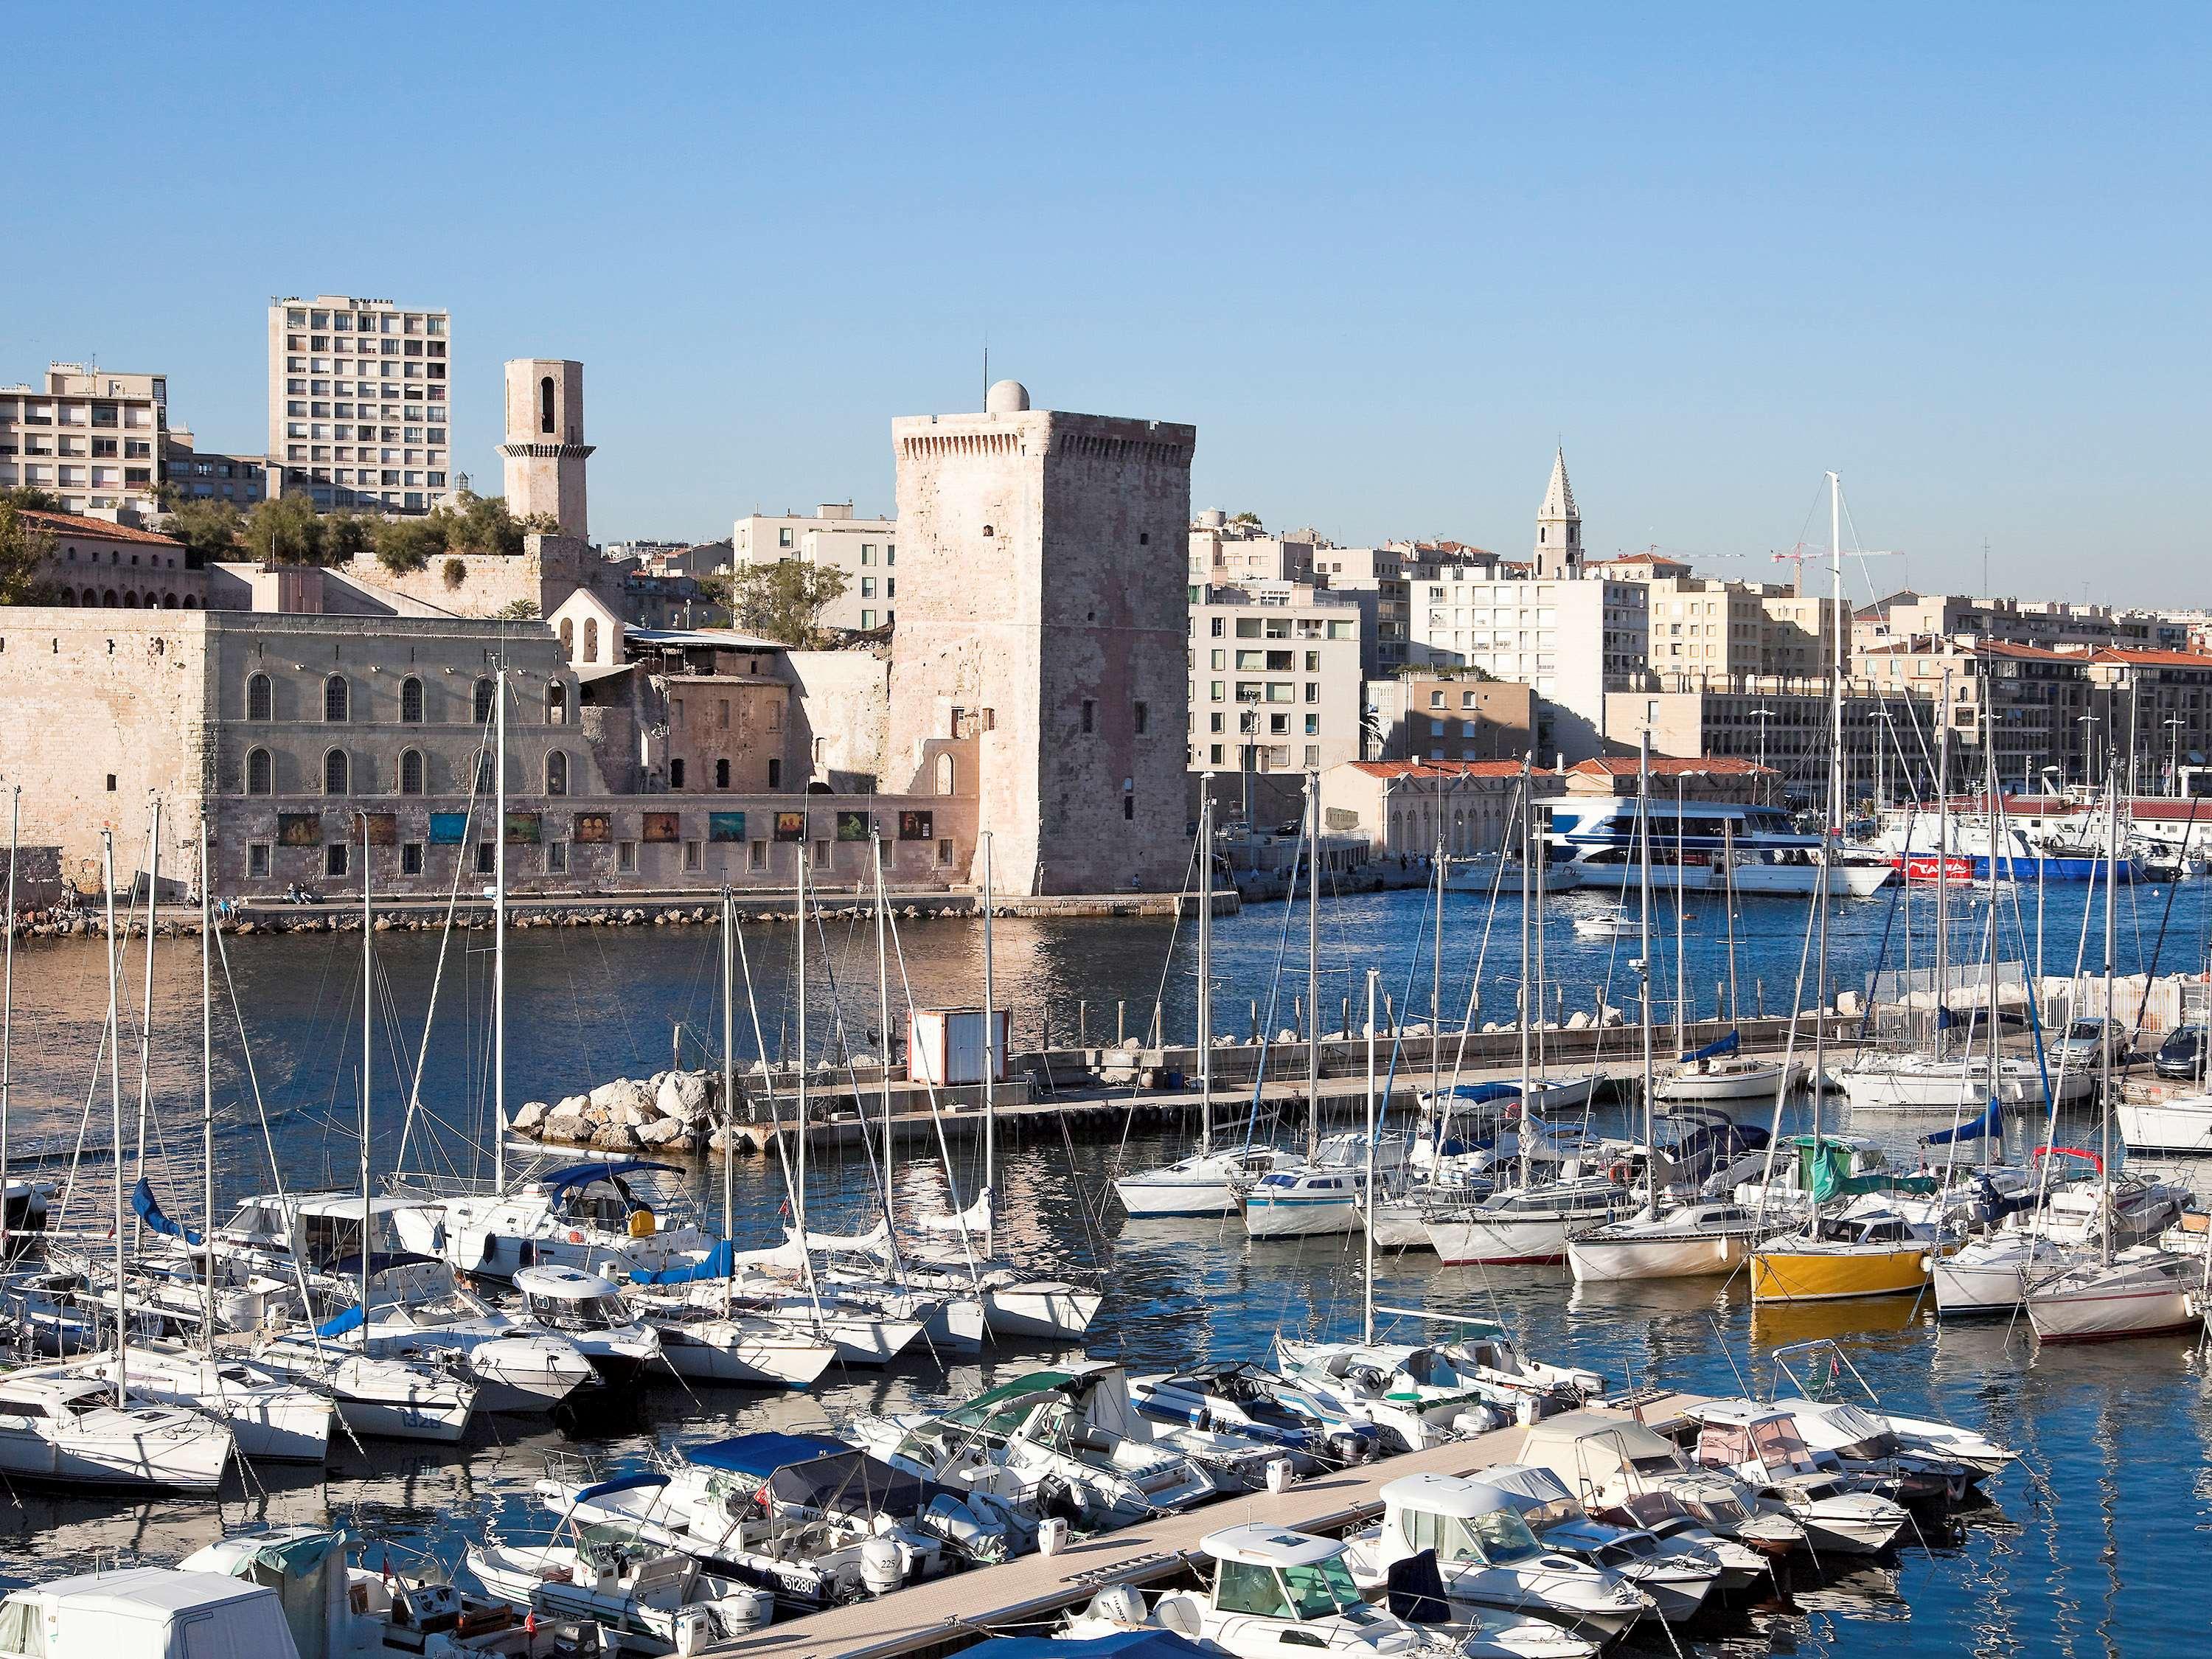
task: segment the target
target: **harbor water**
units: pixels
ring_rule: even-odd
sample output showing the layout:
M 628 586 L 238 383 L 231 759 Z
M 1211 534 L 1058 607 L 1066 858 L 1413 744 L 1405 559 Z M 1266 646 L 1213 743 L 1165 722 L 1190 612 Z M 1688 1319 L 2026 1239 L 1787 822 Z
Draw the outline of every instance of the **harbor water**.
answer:
M 1560 1268 L 1444 1270 L 1414 1254 L 1380 1262 L 1376 1293 L 1385 1304 L 1504 1319 L 1528 1352 L 1632 1382 L 1723 1394 L 1765 1389 L 1778 1347 L 1835 1335 L 1890 1409 L 1967 1422 L 2026 1454 L 1990 1496 L 1891 1562 L 1825 1574 L 1798 1567 L 1771 1601 L 1691 1631 L 1698 1652 L 2155 1653 L 2203 1641 L 2209 1619 L 2187 1587 L 2212 1517 L 2212 1416 L 2201 1358 L 2188 1339 L 2039 1351 L 2023 1328 L 1937 1328 L 1930 1309 L 1904 1302 L 1752 1313 L 1741 1279 L 1576 1289 Z M 327 1473 L 252 1468 L 216 1504 L 0 1492 L 0 1580 L 21 1583 L 123 1556 L 173 1560 L 222 1528 L 323 1519 L 453 1565 L 473 1538 L 543 1534 L 531 1484 L 571 1456 L 620 1473 L 654 1451 L 749 1429 L 823 1426 L 851 1413 L 959 1397 L 1037 1364 L 1043 1353 L 998 1348 L 979 1364 L 910 1360 L 884 1374 L 834 1372 L 811 1395 L 652 1388 L 556 1430 L 493 1419 L 457 1449 L 336 1446 Z M 1090 1351 L 1137 1369 L 1262 1353 L 1277 1332 L 1352 1334 L 1361 1314 L 1358 1240 L 1248 1241 L 1236 1222 L 1127 1222 L 1106 1188 L 1112 1161 L 1141 1164 L 1184 1150 L 1153 1139 L 1073 1140 L 1039 1125 L 1000 1136 L 1000 1212 L 1016 1252 L 1112 1270 Z M 359 1112 L 359 935 L 228 939 L 229 975 L 216 974 L 217 1206 L 270 1184 L 270 1152 L 293 1187 L 351 1181 Z M 552 1100 L 612 1078 L 719 1062 L 721 1012 L 714 929 L 530 930 L 510 941 L 507 1101 Z M 391 1170 L 418 1060 L 423 1079 L 410 1166 L 467 1169 L 489 1103 L 489 935 L 459 935 L 446 958 L 427 1054 L 417 1054 L 440 957 L 434 933 L 379 935 L 374 1159 Z M 1188 1036 L 1194 1016 L 1188 926 L 1170 963 L 1169 921 L 1004 921 L 995 927 L 995 986 L 1016 1014 L 1015 1047 L 1071 1037 L 1082 1001 L 1096 1041 L 1119 1002 L 1133 1032 L 1158 1005 L 1170 1036 Z M 74 940 L 24 949 L 17 961 L 13 1138 L 108 1138 L 108 1085 L 94 1075 L 106 994 L 99 945 Z M 148 1170 L 167 1209 L 198 1220 L 199 945 L 165 939 L 153 951 Z M 1430 900 L 1413 890 L 1325 902 L 1322 920 L 1323 1027 L 1376 966 L 1402 1018 L 1428 1018 Z M 1217 1002 L 1225 1030 L 1286 1028 L 1304 982 L 1304 913 L 1259 905 L 1216 927 Z M 1517 905 L 1448 895 L 1442 999 L 1448 1020 L 1510 1018 L 1520 977 Z M 874 933 L 866 917 L 829 917 L 810 953 L 810 1054 L 879 1050 Z M 1612 897 L 1579 893 L 1544 903 L 1545 962 L 1560 1009 L 1637 1008 L 1633 943 L 1578 936 L 1572 918 Z M 890 970 L 896 1007 L 972 1005 L 981 999 L 983 930 L 971 922 L 908 923 Z M 2211 908 L 2201 886 L 2122 892 L 2119 967 L 2199 971 Z M 1810 1005 L 1795 987 L 1806 923 L 1802 904 L 1744 901 L 1736 926 L 1736 978 L 1742 1012 Z M 738 1060 L 795 1049 L 790 927 L 745 929 L 752 998 L 738 1005 Z M 868 1225 L 880 1207 L 871 1164 L 857 1151 L 812 1159 L 807 1220 L 818 1230 Z M 1881 896 L 1834 909 L 1835 985 L 1863 988 L 1886 935 L 1893 963 L 1905 918 Z M 1706 1015 L 1729 977 L 1718 898 L 1691 901 L 1683 979 Z M 774 1164 L 753 1158 L 733 1172 L 740 1243 L 771 1243 L 789 1205 Z M 137 1145 L 143 941 L 127 955 L 122 1028 L 125 1142 Z M 2083 920 L 2079 887 L 2042 894 L 2045 973 L 2072 972 Z M 900 1202 L 934 1207 L 946 1200 L 945 1171 L 916 1160 L 894 1174 Z M 106 1217 L 109 1170 L 88 1160 L 77 1175 L 70 1217 Z M 1674 906 L 1651 973 L 1661 1018 L 1672 1017 Z M 1853 1127 L 1908 1151 L 1925 1123 L 1893 1115 Z M 719 1213 L 721 1166 L 702 1163 L 688 1176 L 699 1202 Z M 2074 1113 L 2058 1138 L 2094 1143 L 2094 1116 Z M 1929 907 L 1916 899 L 1910 929 L 1924 956 Z M 963 1147 L 954 1176 L 972 1193 L 972 1152 Z M 2042 1128 L 2019 1124 L 2009 1139 L 2015 1157 Z M 2088 928 L 2089 968 L 2100 969 L 2099 918 Z M 1971 916 L 1954 950 L 1979 953 Z M 2031 931 L 2039 896 L 2017 896 Z

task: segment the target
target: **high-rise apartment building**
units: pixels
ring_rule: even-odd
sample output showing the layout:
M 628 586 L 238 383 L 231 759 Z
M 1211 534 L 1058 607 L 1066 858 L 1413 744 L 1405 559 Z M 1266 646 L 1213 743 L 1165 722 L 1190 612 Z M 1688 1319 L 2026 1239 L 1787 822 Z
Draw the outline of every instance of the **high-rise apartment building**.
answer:
M 443 309 L 410 308 L 384 300 L 325 295 L 275 299 L 269 307 L 269 453 L 271 494 L 306 495 L 319 511 L 344 508 L 387 515 L 425 513 L 452 500 L 458 484 L 450 448 L 450 313 Z
M 108 372 L 74 363 L 51 363 L 41 386 L 0 387 L 0 489 L 27 485 L 58 498 L 66 513 L 107 514 L 116 511 L 154 512 L 166 460 L 167 424 L 166 375 Z
M 1190 765 L 1194 771 L 1297 772 L 1325 769 L 1362 756 L 1362 611 L 1351 599 L 1306 583 L 1252 581 L 1240 586 L 1194 586 L 1191 592 L 1189 678 Z

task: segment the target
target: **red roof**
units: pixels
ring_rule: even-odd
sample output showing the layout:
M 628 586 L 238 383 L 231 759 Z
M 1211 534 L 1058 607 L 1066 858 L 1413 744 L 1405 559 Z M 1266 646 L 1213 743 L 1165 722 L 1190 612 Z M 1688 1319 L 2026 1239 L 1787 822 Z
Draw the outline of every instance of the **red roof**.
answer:
M 1990 655 L 2014 659 L 2079 663 L 2084 659 L 2080 654 L 2007 641 L 1978 637 L 1970 644 L 1949 635 L 1920 635 L 1909 639 L 1856 648 L 1856 656 L 1917 655 L 1936 656 L 1965 656 Z
M 1653 776 L 1683 777 L 1703 775 L 1778 775 L 1772 769 L 1741 757 L 1674 757 L 1652 756 L 1649 769 Z M 1634 757 L 1609 756 L 1587 759 L 1569 769 L 1571 773 L 1594 776 L 1634 777 L 1639 773 L 1639 760 Z
M 1368 775 L 1382 778 L 1464 776 L 1490 778 L 1510 778 L 1521 775 L 1523 763 L 1516 760 L 1458 761 L 1444 760 L 1358 761 L 1349 763 Z M 1535 767 L 1531 775 L 1539 778 L 1554 775 L 1548 769 Z
M 25 508 L 22 516 L 38 526 L 55 534 L 131 544 L 149 544 L 180 548 L 183 544 L 169 537 L 100 520 L 68 514 Z
M 2098 663 L 2119 663 L 2136 665 L 2180 667 L 2212 670 L 2212 655 L 2167 650 L 2128 647 L 2108 647 L 2098 649 L 2090 659 Z

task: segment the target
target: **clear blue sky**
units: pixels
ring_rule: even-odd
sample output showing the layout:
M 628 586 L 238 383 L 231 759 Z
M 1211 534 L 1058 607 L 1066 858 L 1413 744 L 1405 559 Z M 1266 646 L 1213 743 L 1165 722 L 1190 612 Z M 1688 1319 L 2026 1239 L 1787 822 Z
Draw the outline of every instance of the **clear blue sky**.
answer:
M 725 535 L 732 514 L 844 498 L 889 509 L 892 416 L 980 406 L 981 349 L 1046 406 L 1195 422 L 1195 499 L 1352 541 L 1419 533 L 1524 550 L 1556 437 L 1563 439 L 1594 550 L 1660 544 L 1753 578 L 1805 529 L 1823 467 L 1842 471 L 1864 544 L 1907 552 L 1875 568 L 1881 585 L 1977 585 L 1985 535 L 2000 590 L 2200 605 L 2212 600 L 2200 490 L 2207 444 L 2208 8 L 2035 6 L 1340 8 L 908 3 L 890 7 L 52 8 L 9 20 L 8 100 L 19 169 L 0 209 L 0 382 L 33 377 L 52 356 L 167 372 L 173 410 L 211 443 L 263 447 L 266 297 L 330 289 L 452 307 L 459 465 L 495 490 L 500 362 L 538 354 L 586 363 L 595 535 Z

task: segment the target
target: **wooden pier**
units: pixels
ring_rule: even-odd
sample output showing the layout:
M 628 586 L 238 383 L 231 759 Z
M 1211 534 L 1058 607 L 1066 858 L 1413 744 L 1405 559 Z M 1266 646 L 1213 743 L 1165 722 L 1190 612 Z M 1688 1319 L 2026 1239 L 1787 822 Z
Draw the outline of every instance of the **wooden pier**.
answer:
M 853 1604 L 779 1623 L 702 1651 L 720 1659 L 938 1659 L 990 1634 L 1042 1634 L 1037 1626 L 1087 1601 L 1098 1589 L 1110 1584 L 1156 1585 L 1188 1569 L 1205 1536 L 1226 1528 L 1253 1522 L 1331 1534 L 1351 1530 L 1380 1516 L 1383 1486 L 1413 1474 L 1470 1474 L 1515 1458 L 1527 1431 L 1515 1425 L 1478 1437 L 1299 1481 L 1282 1493 L 1256 1492 L 1158 1517 L 1143 1525 L 1081 1540 L 1056 1556 L 1033 1553 L 1000 1565 L 968 1571 Z M 1696 1397 L 1668 1394 L 1643 1404 L 1635 1419 L 1657 1426 L 1679 1419 Z

